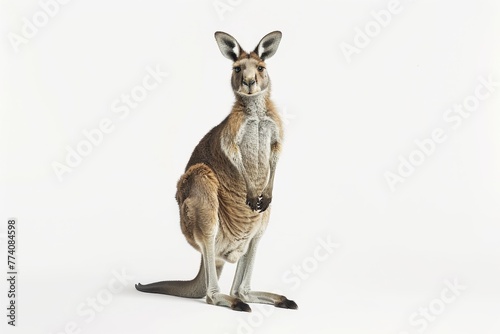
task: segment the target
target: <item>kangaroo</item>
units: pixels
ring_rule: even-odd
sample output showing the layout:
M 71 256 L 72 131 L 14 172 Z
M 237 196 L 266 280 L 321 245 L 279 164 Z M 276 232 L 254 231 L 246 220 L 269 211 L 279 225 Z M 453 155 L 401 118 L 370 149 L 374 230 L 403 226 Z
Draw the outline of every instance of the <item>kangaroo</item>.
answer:
M 143 292 L 156 293 L 193 298 L 206 298 L 206 303 L 228 307 L 234 310 L 250 312 L 252 308 L 246 303 L 258 303 L 271 304 L 279 308 L 298 309 L 297 303 L 281 295 L 251 290 L 250 282 L 257 246 L 268 224 L 275 172 L 283 140 L 282 122 L 270 98 L 270 81 L 264 61 L 273 56 L 277 50 L 282 34 L 276 30 L 263 37 L 253 51 L 249 53 L 243 50 L 235 38 L 225 32 L 215 32 L 215 38 L 222 54 L 233 61 L 231 84 L 236 100 L 230 113 L 224 120 L 205 135 L 194 150 L 183 174 L 177 184 L 176 198 L 179 208 L 181 229 L 189 244 L 201 253 L 201 264 L 197 276 L 191 281 L 163 281 L 145 285 L 137 284 L 136 289 Z M 218 281 L 225 262 L 238 264 L 229 296 L 220 292 Z

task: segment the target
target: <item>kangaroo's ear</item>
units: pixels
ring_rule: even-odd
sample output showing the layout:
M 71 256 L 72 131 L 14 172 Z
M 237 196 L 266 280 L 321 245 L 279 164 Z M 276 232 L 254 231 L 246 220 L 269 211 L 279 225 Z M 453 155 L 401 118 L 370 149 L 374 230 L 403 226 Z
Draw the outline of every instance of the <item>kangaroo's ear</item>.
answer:
M 274 55 L 279 45 L 282 35 L 281 31 L 275 31 L 270 33 L 263 37 L 255 49 L 254 52 L 263 60 L 267 59 Z
M 221 52 L 225 57 L 230 59 L 236 61 L 240 55 L 241 51 L 241 47 L 235 38 L 228 34 L 223 32 L 219 31 L 215 33 L 215 38 Z

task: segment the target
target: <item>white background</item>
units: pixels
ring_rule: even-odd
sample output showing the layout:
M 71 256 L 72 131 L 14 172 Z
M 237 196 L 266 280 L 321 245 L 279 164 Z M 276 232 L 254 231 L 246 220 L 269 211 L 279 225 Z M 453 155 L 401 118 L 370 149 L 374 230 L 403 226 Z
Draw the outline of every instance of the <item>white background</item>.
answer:
M 21 34 L 24 17 L 30 18 L 42 9 L 37 1 L 1 1 L 0 128 L 1 233 L 5 233 L 8 216 L 19 218 L 19 286 L 18 333 L 62 333 L 74 323 L 79 333 L 244 333 L 420 333 L 423 327 L 410 324 L 409 317 L 438 300 L 447 280 L 456 280 L 466 288 L 424 331 L 428 333 L 498 333 L 500 329 L 500 134 L 500 85 L 456 130 L 442 118 L 447 109 L 473 95 L 480 76 L 500 81 L 500 3 L 495 0 L 459 1 L 401 0 L 401 11 L 348 62 L 340 48 L 342 42 L 352 44 L 357 31 L 373 20 L 370 12 L 387 8 L 389 1 L 307 1 L 287 2 L 248 0 L 228 2 L 231 9 L 219 16 L 212 1 L 72 1 L 60 7 L 58 13 L 16 52 L 7 38 L 9 33 Z M 229 83 L 231 63 L 220 54 L 212 34 L 218 29 L 233 34 L 248 51 L 269 31 L 282 30 L 283 38 L 278 53 L 266 62 L 273 82 L 273 100 L 286 118 L 286 141 L 277 172 L 271 222 L 258 251 L 253 286 L 260 290 L 280 290 L 299 304 L 298 312 L 253 304 L 254 313 L 244 314 L 192 300 L 136 292 L 132 284 L 171 279 L 192 279 L 198 270 L 199 255 L 183 240 L 174 196 L 176 184 L 198 140 L 229 113 L 233 98 Z M 104 117 L 113 120 L 114 130 L 60 182 L 52 167 L 54 161 L 64 163 L 67 151 L 85 139 L 81 131 L 96 128 Z M 442 128 L 448 137 L 392 192 L 383 174 L 397 171 L 400 155 L 407 158 L 417 147 L 414 141 L 429 138 L 435 128 Z M 148 66 L 170 73 L 124 120 L 112 111 L 113 102 L 142 82 Z M 105 289 L 117 270 L 133 277 L 92 320 L 76 310 L 90 298 L 107 296 Z M 318 262 L 313 256 L 320 239 L 329 238 L 340 245 L 326 260 Z M 306 265 L 310 272 L 295 284 L 289 279 L 292 267 Z M 228 293 L 235 266 L 227 264 L 219 284 Z M 6 303 L 6 282 L 2 280 L 2 305 Z M 2 269 L 6 250 L 4 237 L 1 247 Z M 2 306 L 2 329 L 8 328 Z

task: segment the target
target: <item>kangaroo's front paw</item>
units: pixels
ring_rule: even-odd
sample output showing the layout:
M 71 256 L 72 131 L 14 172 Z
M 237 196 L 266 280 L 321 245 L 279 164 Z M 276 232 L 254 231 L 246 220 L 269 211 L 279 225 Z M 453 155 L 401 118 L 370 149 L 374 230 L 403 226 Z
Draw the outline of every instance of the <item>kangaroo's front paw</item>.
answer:
M 270 196 L 263 195 L 260 199 L 258 206 L 259 208 L 259 212 L 264 212 L 269 206 L 272 200 L 272 197 Z
M 261 197 L 259 196 L 253 196 L 251 197 L 247 197 L 246 202 L 247 205 L 254 211 L 260 210 L 260 205 Z

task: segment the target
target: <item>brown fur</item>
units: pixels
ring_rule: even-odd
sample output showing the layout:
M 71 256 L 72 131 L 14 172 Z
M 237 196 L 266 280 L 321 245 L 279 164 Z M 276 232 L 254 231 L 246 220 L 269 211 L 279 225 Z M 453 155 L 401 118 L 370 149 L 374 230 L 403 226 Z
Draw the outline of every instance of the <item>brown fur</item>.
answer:
M 230 113 L 223 121 L 204 136 L 194 150 L 183 174 L 177 184 L 176 200 L 179 206 L 181 230 L 190 245 L 203 254 L 198 275 L 192 281 L 167 281 L 135 286 L 139 291 L 198 298 L 206 294 L 207 303 L 231 307 L 236 310 L 249 311 L 250 307 L 243 301 L 269 303 L 282 308 L 297 308 L 296 304 L 285 297 L 271 293 L 250 291 L 249 283 L 256 247 L 261 236 L 267 227 L 273 190 L 274 174 L 283 138 L 283 126 L 279 115 L 270 99 L 270 85 L 264 61 L 256 52 L 273 56 L 282 34 L 274 32 L 264 36 L 254 52 L 246 53 L 241 49 L 234 38 L 224 33 L 216 33 L 216 38 L 223 54 L 234 61 L 231 83 L 237 99 Z M 225 262 L 239 262 L 230 295 L 220 294 L 217 281 Z
M 237 243 L 236 249 L 244 247 L 238 243 L 247 240 L 260 220 L 260 216 L 258 212 L 252 210 L 245 202 L 247 194 L 245 183 L 241 175 L 221 149 L 220 143 L 223 137 L 232 142 L 246 117 L 245 108 L 240 101 L 236 101 L 230 114 L 217 126 L 212 129 L 200 142 L 194 150 L 186 168 L 186 172 L 178 181 L 176 198 L 179 204 L 182 230 L 189 243 L 199 251 L 199 247 L 195 239 L 194 230 L 198 228 L 193 221 L 211 220 L 214 225 L 218 221 L 221 234 L 231 239 L 233 247 Z M 283 129 L 280 117 L 270 99 L 266 99 L 267 115 L 277 123 L 282 140 Z M 232 250 L 228 248 L 222 248 L 218 255 L 228 261 L 226 254 Z M 271 148 L 278 154 L 282 146 L 280 142 L 275 142 Z M 207 212 L 206 207 L 218 210 L 217 219 Z M 195 180 L 202 180 L 202 176 L 206 179 L 201 190 Z M 193 218 L 195 214 L 192 210 L 196 210 L 196 219 Z M 189 203 L 184 202 L 189 196 Z M 239 150 L 235 144 L 234 151 Z

